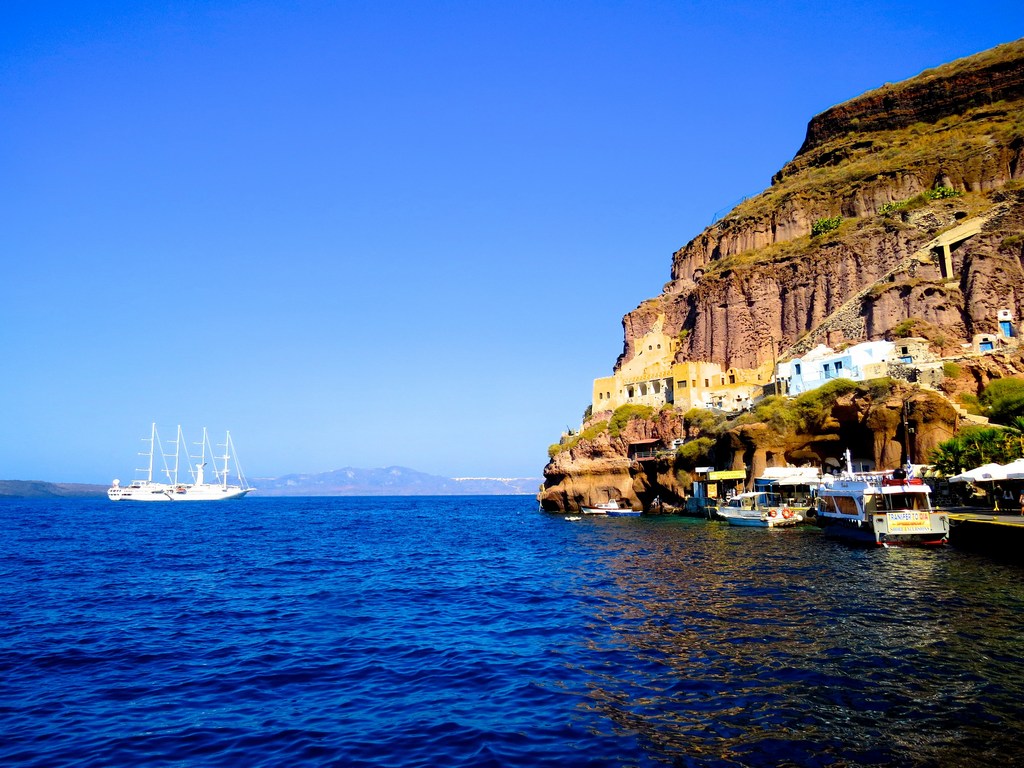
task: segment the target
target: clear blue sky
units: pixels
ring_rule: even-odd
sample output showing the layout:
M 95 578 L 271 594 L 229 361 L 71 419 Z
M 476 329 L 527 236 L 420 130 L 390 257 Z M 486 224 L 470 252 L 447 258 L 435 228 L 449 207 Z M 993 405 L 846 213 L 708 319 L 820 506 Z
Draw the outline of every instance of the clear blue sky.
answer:
M 1024 3 L 1016 2 L 584 2 L 103 2 L 4 1 L 0 6 L 0 425 L 0 478 L 104 483 L 131 475 L 152 420 L 170 433 L 179 422 L 189 434 L 230 428 L 249 477 L 397 464 L 447 476 L 540 476 L 549 445 L 567 425 L 578 425 L 595 377 L 608 374 L 622 346 L 620 318 L 668 281 L 671 253 L 701 231 L 715 212 L 762 188 L 797 149 L 813 114 L 882 84 L 1024 35 Z

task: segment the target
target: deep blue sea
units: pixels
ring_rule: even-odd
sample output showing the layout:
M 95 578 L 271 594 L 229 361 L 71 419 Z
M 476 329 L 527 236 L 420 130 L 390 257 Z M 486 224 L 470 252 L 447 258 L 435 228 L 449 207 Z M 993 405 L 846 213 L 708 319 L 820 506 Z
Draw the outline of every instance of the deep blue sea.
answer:
M 587 518 L 577 521 L 537 511 L 534 499 L 522 497 L 260 499 L 210 504 L 131 504 L 94 500 L 0 501 L 0 760 L 3 766 L 822 766 L 992 766 L 1024 763 L 1024 569 L 951 548 L 937 551 L 859 549 L 825 539 L 814 529 L 760 530 L 684 518 Z

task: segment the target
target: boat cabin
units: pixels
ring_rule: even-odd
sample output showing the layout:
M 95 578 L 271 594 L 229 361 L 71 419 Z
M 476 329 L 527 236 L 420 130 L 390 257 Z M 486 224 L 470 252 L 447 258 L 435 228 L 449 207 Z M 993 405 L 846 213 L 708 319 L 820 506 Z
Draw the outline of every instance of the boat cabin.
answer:
M 727 509 L 740 510 L 760 510 L 780 506 L 782 502 L 780 494 L 776 493 L 761 491 L 754 491 L 737 494 L 730 499 L 725 506 Z

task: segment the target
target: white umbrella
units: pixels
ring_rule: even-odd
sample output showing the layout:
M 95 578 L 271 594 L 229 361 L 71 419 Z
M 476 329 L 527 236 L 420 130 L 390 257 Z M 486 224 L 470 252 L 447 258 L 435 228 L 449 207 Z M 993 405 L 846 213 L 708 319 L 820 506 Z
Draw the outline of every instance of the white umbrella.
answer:
M 1002 465 L 994 463 L 989 463 L 948 478 L 950 482 L 990 482 L 999 481 L 1007 479 L 1007 475 L 1005 469 Z
M 1020 458 L 1004 466 L 1004 469 L 1007 479 L 1024 479 L 1024 458 Z

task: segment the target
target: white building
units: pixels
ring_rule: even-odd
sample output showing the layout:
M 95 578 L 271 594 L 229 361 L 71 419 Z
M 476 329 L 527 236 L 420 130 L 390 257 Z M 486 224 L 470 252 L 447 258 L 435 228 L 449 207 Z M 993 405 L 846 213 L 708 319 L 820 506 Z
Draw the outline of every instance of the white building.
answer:
M 888 341 L 870 341 L 854 345 L 838 353 L 824 345 L 819 345 L 800 358 L 796 358 L 778 365 L 777 376 L 786 394 L 795 395 L 818 388 L 832 379 L 841 378 L 862 381 L 887 375 L 887 363 L 894 355 L 895 344 Z

